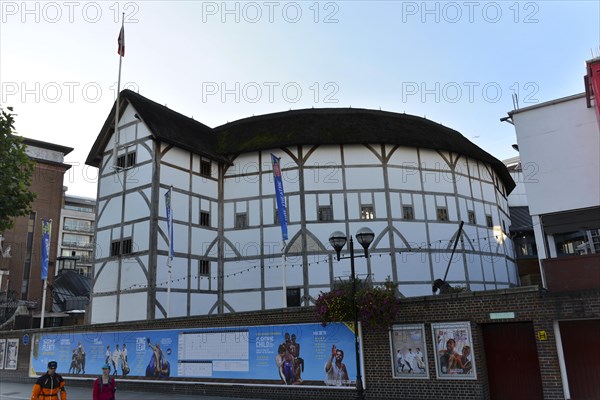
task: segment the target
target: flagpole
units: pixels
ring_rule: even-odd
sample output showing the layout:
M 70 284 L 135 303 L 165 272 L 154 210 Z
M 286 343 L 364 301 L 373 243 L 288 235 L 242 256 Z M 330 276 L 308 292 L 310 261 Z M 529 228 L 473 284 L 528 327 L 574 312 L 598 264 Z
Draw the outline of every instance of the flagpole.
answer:
M 41 316 L 40 329 L 44 329 L 45 308 L 45 304 L 47 291 L 47 279 L 43 279 L 43 290 L 42 301 Z
M 45 306 L 47 291 L 47 284 L 48 264 L 50 253 L 50 243 L 52 220 L 42 220 L 42 261 L 41 272 L 43 283 L 43 291 L 41 307 L 41 314 L 40 329 L 44 329 L 45 310 Z
M 171 249 L 172 243 L 173 228 L 173 223 L 172 192 L 172 186 L 170 186 L 169 193 L 169 207 L 170 211 L 168 217 L 167 215 L 169 228 L 168 233 L 168 255 L 167 260 L 168 276 L 167 299 L 167 318 L 169 318 L 171 313 L 171 288 L 172 266 L 172 260 L 171 262 L 172 254 Z
M 113 168 L 117 170 L 117 151 L 119 143 L 119 130 L 118 125 L 119 119 L 120 97 L 120 85 L 121 79 L 122 61 L 124 54 L 124 12 L 123 14 L 122 21 L 122 25 L 119 36 L 118 41 L 119 66 L 117 88 L 116 110 L 115 113 L 115 128 L 112 159 L 113 157 Z
M 283 304 L 284 308 L 287 308 L 287 295 L 286 276 L 286 252 L 285 254 L 286 247 L 286 243 L 284 239 L 282 239 L 282 275 L 283 297 Z

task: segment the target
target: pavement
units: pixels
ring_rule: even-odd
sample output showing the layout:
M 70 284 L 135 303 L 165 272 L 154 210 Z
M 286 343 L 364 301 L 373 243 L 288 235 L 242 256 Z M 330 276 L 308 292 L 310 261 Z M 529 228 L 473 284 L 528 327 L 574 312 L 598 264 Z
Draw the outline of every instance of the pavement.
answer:
M 196 395 L 182 395 L 174 393 L 140 392 L 141 391 L 124 390 L 118 390 L 115 397 L 119 400 L 155 400 L 153 399 L 161 400 L 167 398 L 171 400 L 240 400 L 239 398 L 235 399 L 234 398 Z M 30 400 L 32 388 L 33 384 L 25 383 L 8 382 L 0 378 L 0 400 Z M 92 400 L 91 382 L 89 387 L 66 386 L 67 390 L 68 400 Z

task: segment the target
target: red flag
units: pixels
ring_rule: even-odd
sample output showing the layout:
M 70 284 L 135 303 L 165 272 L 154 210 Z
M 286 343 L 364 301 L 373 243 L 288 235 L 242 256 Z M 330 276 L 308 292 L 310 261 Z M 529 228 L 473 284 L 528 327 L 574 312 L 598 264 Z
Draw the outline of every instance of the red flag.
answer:
M 124 57 L 125 53 L 125 50 L 124 25 L 122 25 L 118 38 L 118 54 L 122 57 Z

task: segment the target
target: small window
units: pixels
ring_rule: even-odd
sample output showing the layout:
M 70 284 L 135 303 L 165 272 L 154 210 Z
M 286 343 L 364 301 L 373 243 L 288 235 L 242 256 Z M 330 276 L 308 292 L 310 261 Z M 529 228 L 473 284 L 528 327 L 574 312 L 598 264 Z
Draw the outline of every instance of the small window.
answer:
M 487 227 L 488 227 L 492 228 L 493 226 L 493 220 L 491 215 L 486 215 L 486 221 Z
M 403 219 L 408 220 L 414 220 L 414 211 L 412 206 L 403 206 Z
M 199 269 L 199 275 L 204 276 L 208 276 L 210 273 L 210 262 L 207 260 L 200 260 Z
M 125 155 L 124 155 L 117 157 L 117 161 L 116 164 L 118 168 L 125 168 L 125 159 L 126 159 Z
M 247 214 L 245 213 L 237 213 L 235 219 L 235 228 L 242 229 L 247 227 L 248 225 L 247 218 Z
M 373 206 L 369 205 L 370 206 L 362 206 L 361 209 L 361 219 L 366 219 L 371 220 L 369 219 L 374 219 L 374 211 Z
M 469 224 L 471 224 L 475 225 L 476 224 L 476 220 L 475 213 L 474 211 L 468 211 L 468 218 Z
M 118 241 L 112 241 L 111 244 L 111 248 L 110 255 L 113 256 L 117 256 L 121 254 L 121 242 L 120 240 Z
M 333 210 L 331 206 L 320 206 L 318 209 L 318 220 L 321 221 L 332 221 L 333 219 Z
M 117 240 L 111 242 L 111 246 L 110 255 L 113 256 L 118 256 L 122 255 L 131 254 L 133 251 L 132 245 L 133 243 L 131 238 L 127 238 L 129 239 Z
M 118 157 L 116 163 L 117 167 L 122 169 L 126 168 L 130 168 L 136 164 L 136 153 L 137 152 L 133 151 L 132 152 L 128 152 Z
M 136 153 L 134 152 L 127 154 L 126 167 L 130 167 L 135 165 L 136 163 Z
M 444 207 L 438 207 L 437 210 L 437 220 L 440 221 L 448 221 L 448 216 L 447 209 Z
M 286 298 L 287 300 L 287 307 L 300 307 L 301 305 L 301 289 L 299 288 L 287 288 Z
M 132 249 L 132 240 L 130 237 L 129 239 L 125 239 L 122 241 L 121 250 L 123 255 L 130 254 L 133 252 Z
M 200 163 L 200 174 L 203 176 L 210 177 L 211 175 L 211 162 L 202 160 Z
M 210 225 L 210 215 L 209 213 L 205 211 L 201 211 L 200 214 L 200 225 L 202 226 L 209 227 Z

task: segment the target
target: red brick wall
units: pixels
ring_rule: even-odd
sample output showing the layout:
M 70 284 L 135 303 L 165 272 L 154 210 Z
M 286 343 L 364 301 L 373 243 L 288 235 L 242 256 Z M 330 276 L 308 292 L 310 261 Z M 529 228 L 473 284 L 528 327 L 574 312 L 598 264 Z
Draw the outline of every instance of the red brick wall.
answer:
M 51 236 L 49 278 L 48 282 L 51 283 L 54 273 L 61 210 L 63 195 L 63 178 L 68 165 L 37 161 L 30 189 L 38 195 L 32 204 L 32 208 L 36 215 L 32 252 L 28 298 L 26 300 L 37 301 L 37 311 L 41 309 L 40 305 L 42 296 L 41 265 L 41 219 L 53 219 Z M 27 253 L 27 237 L 29 216 L 16 218 L 13 229 L 4 232 L 4 245 L 12 245 L 11 259 L 3 259 L 0 268 L 9 270 L 10 289 L 17 291 L 19 300 L 21 298 L 25 261 Z M 47 295 L 46 311 L 51 309 L 51 296 Z M 2 290 L 6 289 L 6 275 L 2 283 Z
M 564 399 L 552 321 L 564 319 L 600 318 L 600 290 L 565 293 L 551 293 L 531 287 L 515 289 L 402 299 L 403 307 L 397 323 L 424 323 L 427 341 L 430 378 L 426 380 L 392 379 L 389 333 L 385 331 L 366 333 L 364 337 L 364 357 L 366 384 L 366 396 L 367 400 L 427 399 L 462 400 L 489 399 L 484 343 L 482 339 L 481 324 L 509 322 L 532 322 L 535 331 L 544 330 L 549 334 L 546 341 L 536 340 L 545 400 Z M 45 332 L 136 330 L 284 324 L 315 322 L 313 307 L 282 310 L 163 320 L 50 329 Z M 477 376 L 477 380 L 469 381 L 440 380 L 436 378 L 431 335 L 431 322 L 471 321 Z M 291 398 L 301 400 L 318 399 L 335 400 L 354 399 L 355 391 L 304 388 L 299 385 L 294 387 L 259 387 L 232 385 L 183 384 L 120 382 L 122 388 L 147 391 L 151 390 L 192 394 L 270 399 Z M 21 345 L 19 355 L 19 369 L 15 371 L 2 371 L 3 379 L 33 381 L 27 375 L 30 347 Z M 507 320 L 490 320 L 490 312 L 515 312 L 515 318 Z M 24 333 L 33 334 L 35 330 L 27 331 L 0 332 L 0 337 L 22 338 Z M 90 385 L 85 381 L 68 381 L 73 385 Z

